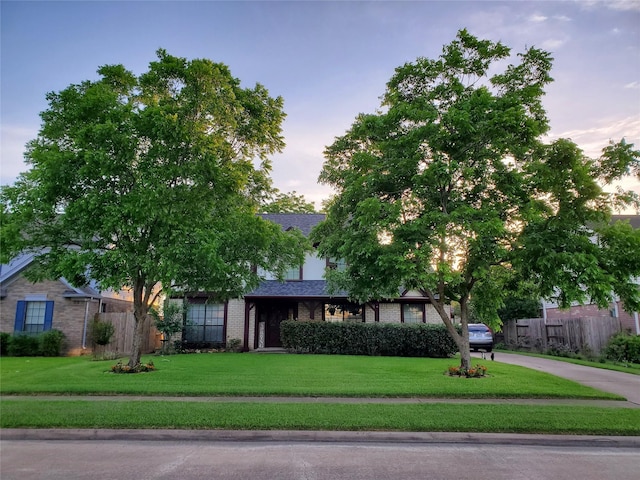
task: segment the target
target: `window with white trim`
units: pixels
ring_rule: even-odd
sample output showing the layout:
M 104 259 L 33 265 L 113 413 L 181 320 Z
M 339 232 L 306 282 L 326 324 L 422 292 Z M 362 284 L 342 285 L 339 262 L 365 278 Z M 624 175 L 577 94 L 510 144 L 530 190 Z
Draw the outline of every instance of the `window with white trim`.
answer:
M 292 267 L 287 270 L 284 275 L 284 280 L 289 281 L 298 281 L 302 280 L 302 269 L 300 265 L 299 265 Z
M 17 302 L 14 330 L 17 333 L 37 334 L 51 329 L 53 317 L 53 301 L 41 300 L 22 300 Z

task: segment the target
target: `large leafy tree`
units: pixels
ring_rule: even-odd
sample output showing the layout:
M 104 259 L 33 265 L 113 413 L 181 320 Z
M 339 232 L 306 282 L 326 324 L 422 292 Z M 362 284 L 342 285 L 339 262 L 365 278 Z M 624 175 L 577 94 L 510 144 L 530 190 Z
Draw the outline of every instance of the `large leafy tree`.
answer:
M 468 323 L 471 300 L 477 314 L 490 322 L 497 321 L 497 311 L 509 286 L 525 278 L 539 294 L 556 295 L 564 302 L 592 297 L 600 303 L 614 290 L 625 293 L 629 303 L 638 302 L 638 290 L 630 282 L 630 274 L 640 271 L 636 262 L 619 270 L 622 249 L 629 253 L 633 247 L 614 232 L 608 236 L 620 251 L 592 241 L 594 228 L 605 226 L 613 197 L 604 193 L 595 179 L 614 181 L 637 165 L 638 153 L 625 143 L 610 145 L 599 161 L 588 159 L 567 139 L 543 146 L 539 139 L 549 128 L 542 102 L 545 87 L 550 81 L 551 58 L 548 53 L 532 47 L 517 56 L 518 62 L 505 66 L 511 50 L 502 44 L 478 39 L 462 29 L 437 59 L 420 58 L 397 69 L 387 86 L 379 113 L 359 115 L 348 132 L 328 147 L 320 181 L 334 187 L 336 194 L 328 206 L 328 218 L 312 233 L 322 255 L 346 260 L 346 270 L 327 272 L 332 287 L 345 289 L 359 302 L 396 297 L 399 286 L 424 290 L 459 347 L 462 367 L 469 367 Z M 453 301 L 460 305 L 461 334 L 456 330 L 446 307 Z M 622 203 L 633 201 L 633 195 L 623 192 L 614 199 Z
M 299 194 L 295 191 L 287 193 L 283 193 L 276 189 L 266 200 L 260 211 L 264 213 L 296 213 L 300 214 L 311 213 L 316 213 L 315 206 L 313 203 L 307 201 L 304 196 Z
M 305 241 L 298 232 L 287 232 L 255 215 L 266 192 L 271 192 L 269 155 L 282 149 L 281 124 L 284 117 L 282 98 L 272 98 L 261 84 L 244 89 L 226 66 L 206 59 L 186 60 L 160 50 L 146 73 L 136 76 L 121 65 L 100 66 L 98 81 L 87 81 L 47 95 L 48 109 L 41 114 L 43 123 L 38 137 L 28 144 L 25 156 L 30 168 L 14 185 L 1 190 L 3 255 L 29 250 L 37 254 L 38 266 L 29 272 L 34 279 L 63 276 L 79 286 L 90 276 L 99 281 L 102 288 L 130 288 L 133 296 L 136 331 L 130 362 L 132 366 L 140 361 L 141 326 L 160 291 L 175 288 L 187 291 L 203 289 L 215 292 L 222 299 L 238 296 L 259 282 L 254 265 L 282 274 L 287 265 L 301 262 Z

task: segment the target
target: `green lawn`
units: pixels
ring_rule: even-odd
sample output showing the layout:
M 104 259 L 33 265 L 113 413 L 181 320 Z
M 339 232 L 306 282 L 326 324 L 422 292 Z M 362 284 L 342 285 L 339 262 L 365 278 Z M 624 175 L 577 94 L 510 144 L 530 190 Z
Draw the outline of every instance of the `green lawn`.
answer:
M 263 354 L 195 354 L 161 357 L 144 357 L 143 361 L 153 360 L 158 371 L 138 374 L 112 374 L 109 369 L 116 361 L 93 362 L 88 358 L 1 358 L 0 363 L 0 428 L 149 428 L 222 429 L 285 429 L 494 432 L 616 435 L 640 435 L 640 409 L 580 406 L 446 403 L 446 398 L 526 398 L 616 399 L 620 397 L 540 372 L 498 362 L 485 361 L 489 376 L 478 379 L 451 377 L 443 374 L 448 366 L 458 364 L 458 358 L 449 359 Z M 410 404 L 293 402 L 289 403 L 270 402 L 268 396 L 395 397 L 421 397 L 442 398 L 442 402 Z M 241 395 L 264 396 L 264 402 L 226 402 L 155 400 L 160 395 L 183 396 L 226 396 Z M 148 398 L 111 400 L 73 398 L 74 395 L 113 395 L 142 395 Z M 43 394 L 67 395 L 63 398 L 42 398 Z M 33 395 L 18 398 L 11 395 Z
M 483 362 L 488 368 L 489 377 L 478 379 L 451 377 L 443 374 L 447 366 L 456 364 L 458 359 L 443 359 L 310 355 L 256 354 L 194 354 L 160 357 L 145 357 L 143 361 L 153 360 L 157 368 L 155 372 L 136 374 L 113 374 L 109 370 L 114 361 L 92 361 L 88 358 L 3 358 L 0 362 L 0 393 L 4 395 L 16 394 L 161 395 L 206 396 L 216 395 L 297 396 L 399 397 L 492 398 L 564 398 L 619 399 L 616 395 L 605 393 L 573 382 L 540 372 L 497 362 Z
M 1 413 L 0 424 L 1 428 L 107 428 L 232 429 L 261 430 L 274 429 L 297 430 L 436 431 L 537 433 L 592 435 L 640 435 L 640 409 L 493 404 L 382 404 L 310 403 L 221 403 L 213 402 L 69 400 L 13 399 L 0 400 Z

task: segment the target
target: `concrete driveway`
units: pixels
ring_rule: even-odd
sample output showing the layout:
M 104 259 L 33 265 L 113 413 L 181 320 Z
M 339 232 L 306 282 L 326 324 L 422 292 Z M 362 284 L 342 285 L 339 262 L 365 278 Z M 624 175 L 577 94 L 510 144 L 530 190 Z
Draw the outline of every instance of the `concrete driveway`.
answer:
M 617 394 L 623 396 L 631 403 L 640 405 L 640 375 L 636 375 L 609 370 L 573 364 L 571 363 L 524 355 L 510 353 L 494 352 L 495 361 L 521 366 L 545 372 L 583 384 L 603 391 Z M 477 358 L 480 354 L 472 354 Z

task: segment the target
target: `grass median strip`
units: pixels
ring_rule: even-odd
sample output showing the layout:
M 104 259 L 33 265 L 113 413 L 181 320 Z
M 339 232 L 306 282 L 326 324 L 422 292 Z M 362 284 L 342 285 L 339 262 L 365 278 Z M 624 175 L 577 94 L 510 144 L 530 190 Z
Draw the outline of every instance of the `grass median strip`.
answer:
M 7 398 L 0 400 L 1 415 L 0 424 L 1 428 L 82 428 L 133 429 L 137 428 L 168 429 L 310 430 L 385 431 L 417 431 L 486 432 L 596 435 L 640 435 L 640 409 L 587 407 L 583 406 L 555 406 L 488 404 L 382 404 L 224 403 L 179 402 L 173 401 L 111 401 L 56 400 L 42 401 L 38 398 L 14 400 Z

